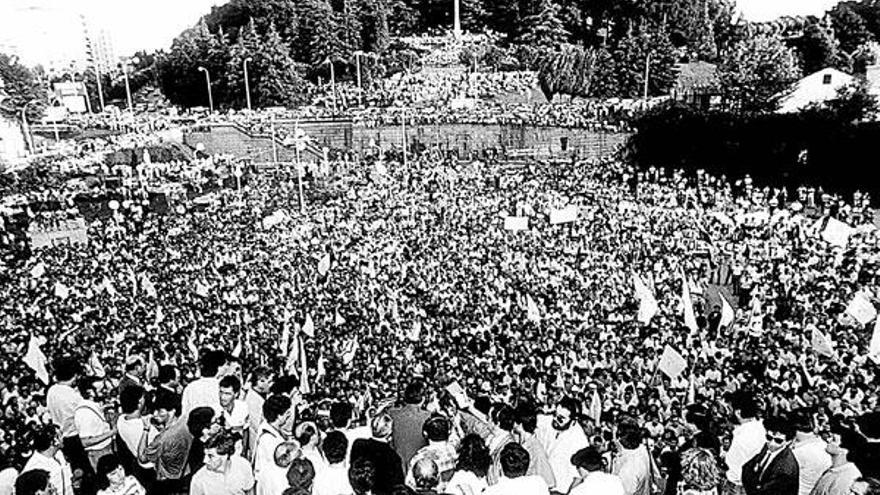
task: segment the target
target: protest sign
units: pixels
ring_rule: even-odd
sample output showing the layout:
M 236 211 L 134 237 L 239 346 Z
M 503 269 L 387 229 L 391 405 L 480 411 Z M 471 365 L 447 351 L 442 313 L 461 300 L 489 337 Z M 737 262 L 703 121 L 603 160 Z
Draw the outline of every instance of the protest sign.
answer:
M 666 374 L 671 379 L 677 378 L 687 367 L 687 362 L 679 352 L 667 344 L 658 364 L 658 370 Z
M 529 226 L 529 221 L 528 217 L 506 217 L 504 221 L 504 226 L 505 230 L 514 231 L 523 231 L 528 230 Z

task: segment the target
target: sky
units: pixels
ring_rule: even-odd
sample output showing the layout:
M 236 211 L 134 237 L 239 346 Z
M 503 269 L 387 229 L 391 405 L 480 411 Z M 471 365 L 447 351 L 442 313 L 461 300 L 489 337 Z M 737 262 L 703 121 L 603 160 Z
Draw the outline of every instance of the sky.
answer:
M 37 59 L 43 57 L 74 52 L 82 45 L 82 29 L 78 14 L 83 14 L 93 24 L 108 30 L 112 38 L 118 55 L 127 56 L 140 49 L 153 50 L 168 47 L 176 35 L 193 24 L 214 5 L 223 4 L 226 0 L 0 0 L 0 49 L 11 45 L 17 47 L 23 59 Z M 748 20 L 760 21 L 771 20 L 782 15 L 820 15 L 838 0 L 737 0 L 738 7 Z

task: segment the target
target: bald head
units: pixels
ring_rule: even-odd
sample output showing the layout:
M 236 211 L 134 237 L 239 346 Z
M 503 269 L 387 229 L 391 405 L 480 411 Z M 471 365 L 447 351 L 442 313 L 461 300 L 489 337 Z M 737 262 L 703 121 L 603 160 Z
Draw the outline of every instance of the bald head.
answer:
M 416 462 L 416 463 L 413 467 L 413 475 L 417 487 L 421 489 L 434 489 L 439 483 L 439 477 L 438 466 L 432 459 L 424 458 Z

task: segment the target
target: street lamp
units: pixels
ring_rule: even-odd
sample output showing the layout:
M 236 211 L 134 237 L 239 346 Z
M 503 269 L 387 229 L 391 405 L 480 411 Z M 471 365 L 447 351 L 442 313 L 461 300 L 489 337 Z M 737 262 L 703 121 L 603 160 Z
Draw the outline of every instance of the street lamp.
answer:
M 199 66 L 197 70 L 204 72 L 206 79 L 207 88 L 208 92 L 209 106 L 209 110 L 212 114 L 214 110 L 212 93 L 210 76 L 209 72 L 204 66 Z
M 358 50 L 354 52 L 356 60 L 357 74 L 357 82 L 359 91 L 360 103 L 363 106 L 363 92 L 362 81 L 361 64 L 360 57 L 366 54 L 362 51 Z
M 121 63 L 124 79 L 126 91 L 127 103 L 129 112 L 133 114 L 133 106 L 130 85 L 129 77 L 128 72 L 128 60 Z M 140 61 L 136 58 L 130 60 L 136 64 Z
M 334 110 L 336 110 L 337 106 L 336 94 L 335 83 L 335 68 L 333 62 L 329 56 L 322 64 L 329 64 L 330 67 L 331 85 L 332 98 Z
M 105 110 L 105 104 L 102 85 L 101 76 L 100 65 L 99 67 L 96 61 L 95 66 L 97 87 L 97 90 L 99 98 L 100 107 L 102 114 Z
M 249 85 L 248 70 L 247 64 L 252 61 L 252 57 L 247 57 L 243 62 L 244 79 L 247 105 L 247 108 L 249 111 L 252 110 L 251 98 Z
M 31 131 L 27 120 L 26 113 L 27 108 L 30 104 L 40 101 L 37 99 L 32 99 L 25 104 L 22 108 L 21 113 L 22 121 L 24 126 L 25 134 L 29 149 L 32 155 L 34 152 L 34 145 Z

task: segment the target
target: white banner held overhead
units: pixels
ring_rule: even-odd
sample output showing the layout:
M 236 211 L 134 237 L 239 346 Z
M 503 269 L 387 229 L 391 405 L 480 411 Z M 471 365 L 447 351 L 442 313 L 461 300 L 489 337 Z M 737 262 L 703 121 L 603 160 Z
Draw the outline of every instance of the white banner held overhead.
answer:
M 563 209 L 559 209 L 551 210 L 550 217 L 550 221 L 551 225 L 556 225 L 560 224 L 576 222 L 578 218 L 578 207 L 571 205 Z
M 850 236 L 855 232 L 855 229 L 844 223 L 834 218 L 829 218 L 825 228 L 821 234 L 821 238 L 833 246 L 844 248 L 846 247 Z
M 658 370 L 666 374 L 671 379 L 677 378 L 687 367 L 687 362 L 679 352 L 667 344 L 658 364 Z
M 876 309 L 870 301 L 862 294 L 856 294 L 847 307 L 845 313 L 853 317 L 861 325 L 865 325 L 871 322 L 877 317 L 877 313 Z
M 529 229 L 529 221 L 528 217 L 506 217 L 504 221 L 504 226 L 505 230 L 514 231 L 524 231 Z

